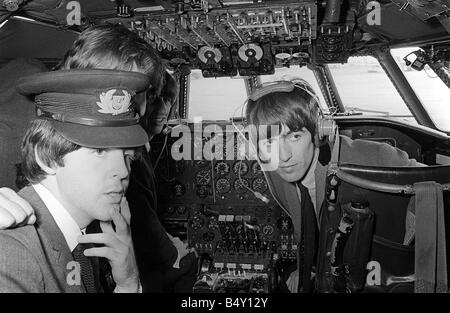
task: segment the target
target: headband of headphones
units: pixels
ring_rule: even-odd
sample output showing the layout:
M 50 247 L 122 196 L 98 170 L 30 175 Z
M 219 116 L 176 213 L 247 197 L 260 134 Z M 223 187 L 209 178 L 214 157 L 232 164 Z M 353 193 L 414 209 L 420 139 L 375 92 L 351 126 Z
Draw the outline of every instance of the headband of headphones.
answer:
M 309 83 L 302 79 L 298 78 L 290 81 L 285 80 L 273 82 L 264 83 L 256 88 L 256 89 L 248 98 L 248 100 L 256 101 L 266 95 L 276 92 L 284 92 L 288 93 L 293 91 L 296 87 L 307 93 L 309 95 L 316 100 L 317 104 L 319 104 L 319 100 L 313 89 Z
M 257 87 L 255 91 L 249 96 L 249 100 L 256 101 L 266 95 L 276 92 L 291 92 L 295 89 L 295 84 L 289 81 L 279 81 L 277 82 L 273 82 L 265 83 Z

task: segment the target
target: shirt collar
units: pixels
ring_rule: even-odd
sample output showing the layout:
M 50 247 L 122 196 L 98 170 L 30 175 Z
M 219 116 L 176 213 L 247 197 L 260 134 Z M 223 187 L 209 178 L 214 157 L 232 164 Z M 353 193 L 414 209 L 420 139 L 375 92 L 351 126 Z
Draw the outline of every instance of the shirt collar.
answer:
M 71 252 L 73 251 L 78 244 L 78 240 L 77 239 L 82 233 L 78 225 L 69 213 L 50 191 L 46 187 L 39 183 L 32 185 L 33 187 L 44 203 L 55 221 L 58 227 L 61 231 L 68 245 Z
M 305 177 L 301 182 L 306 188 L 311 189 L 315 189 L 315 170 L 317 166 L 319 155 L 319 150 L 317 147 L 314 152 L 313 159 L 310 167 Z

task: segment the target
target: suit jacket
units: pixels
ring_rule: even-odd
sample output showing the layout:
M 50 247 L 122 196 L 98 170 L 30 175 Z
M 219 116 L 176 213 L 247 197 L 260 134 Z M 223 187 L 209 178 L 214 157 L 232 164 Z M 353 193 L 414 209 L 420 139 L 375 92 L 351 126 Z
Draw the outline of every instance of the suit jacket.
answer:
M 75 261 L 63 235 L 45 205 L 32 187 L 25 187 L 18 193 L 31 204 L 35 211 L 37 219 L 35 224 L 8 230 L 0 230 L 0 292 L 18 292 L 51 293 L 63 292 L 80 293 L 85 292 L 84 285 L 68 285 L 67 277 L 73 269 L 68 262 Z

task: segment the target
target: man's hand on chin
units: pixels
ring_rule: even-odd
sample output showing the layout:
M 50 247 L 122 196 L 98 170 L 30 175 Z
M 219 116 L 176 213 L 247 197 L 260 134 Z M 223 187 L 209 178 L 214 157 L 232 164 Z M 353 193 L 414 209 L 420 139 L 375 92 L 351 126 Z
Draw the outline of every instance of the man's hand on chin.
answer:
M 113 228 L 111 222 L 106 222 L 100 221 L 100 225 L 103 233 L 81 235 L 78 239 L 80 243 L 92 243 L 105 245 L 101 247 L 86 249 L 84 254 L 89 257 L 102 257 L 107 259 L 111 265 L 112 275 L 116 285 L 115 292 L 128 292 L 133 293 L 140 292 L 139 274 L 135 258 L 130 228 L 125 218 L 122 214 L 126 214 L 126 212 L 119 212 L 119 210 L 111 209 L 111 220 L 115 226 L 115 231 Z

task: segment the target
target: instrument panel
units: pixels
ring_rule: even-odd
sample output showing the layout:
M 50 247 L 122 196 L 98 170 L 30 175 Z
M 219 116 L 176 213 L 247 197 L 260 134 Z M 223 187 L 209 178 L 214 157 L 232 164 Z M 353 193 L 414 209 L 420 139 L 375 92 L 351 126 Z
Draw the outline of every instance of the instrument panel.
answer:
M 199 255 L 201 264 L 194 292 L 266 292 L 276 290 L 277 272 L 296 263 L 297 243 L 291 218 L 271 197 L 268 185 L 259 165 L 256 160 L 239 159 L 241 143 L 238 139 L 238 132 L 228 129 L 222 133 L 218 132 L 205 136 L 203 131 L 207 125 L 200 129 L 190 128 L 193 140 L 183 147 L 182 151 L 190 150 L 191 160 L 174 160 L 173 156 L 174 150 L 181 148 L 180 137 L 168 137 L 166 147 L 163 140 L 152 142 L 152 157 L 163 156 L 155 169 L 158 185 L 160 217 L 167 231 L 187 241 L 190 247 L 194 247 Z M 260 199 L 267 198 L 265 202 Z
M 184 44 L 196 49 L 202 46 L 214 47 L 220 45 L 228 47 L 234 43 L 243 44 L 253 42 L 266 41 L 275 38 L 282 40 L 305 40 L 309 41 L 316 38 L 317 26 L 317 7 L 315 3 L 301 2 L 287 2 L 289 3 L 267 5 L 269 4 L 254 3 L 251 7 L 244 8 L 237 6 L 228 6 L 227 8 L 202 11 L 189 11 L 183 12 L 150 14 L 134 21 L 131 26 L 135 30 L 141 33 L 142 37 L 156 44 L 162 48 L 171 50 L 173 47 L 181 51 Z
M 328 63 L 345 62 L 353 39 L 353 26 L 345 24 L 327 25 L 318 25 L 318 5 L 312 1 L 289 1 L 282 3 L 273 3 L 253 2 L 250 7 L 238 2 L 224 2 L 217 7 L 208 2 L 200 1 L 198 7 L 181 6 L 174 10 L 163 12 L 153 12 L 137 15 L 131 20 L 121 19 L 120 21 L 136 32 L 173 63 L 190 64 L 200 68 L 204 77 L 248 76 L 273 74 L 276 66 L 304 65 L 311 62 Z

